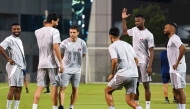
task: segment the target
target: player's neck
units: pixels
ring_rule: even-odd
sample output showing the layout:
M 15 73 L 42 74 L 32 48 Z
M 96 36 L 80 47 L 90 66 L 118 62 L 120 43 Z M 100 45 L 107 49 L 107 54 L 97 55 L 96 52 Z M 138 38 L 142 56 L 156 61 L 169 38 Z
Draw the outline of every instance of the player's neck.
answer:
M 71 43 L 72 42 L 76 42 L 78 38 L 78 37 L 74 38 L 70 38 Z
M 114 38 L 116 39 L 112 39 L 112 43 L 113 42 L 120 40 L 119 38 Z
M 168 38 L 172 38 L 170 37 L 172 36 L 176 33 L 172 32 L 168 35 Z
M 146 29 L 145 26 L 140 27 L 142 28 L 137 28 L 140 30 L 145 30 Z
M 44 26 L 47 27 L 52 27 L 54 26 L 50 23 L 48 23 Z

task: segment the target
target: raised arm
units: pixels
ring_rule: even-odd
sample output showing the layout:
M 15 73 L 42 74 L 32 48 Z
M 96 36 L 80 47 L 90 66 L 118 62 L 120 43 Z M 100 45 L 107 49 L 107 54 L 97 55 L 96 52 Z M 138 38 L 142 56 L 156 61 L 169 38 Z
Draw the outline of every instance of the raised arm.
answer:
M 59 44 L 58 43 L 54 43 L 53 46 L 54 52 L 60 64 L 60 73 L 63 73 L 64 70 L 62 62 L 61 55 L 59 47 Z
M 127 9 L 125 7 L 122 12 L 122 31 L 124 35 L 128 35 L 127 31 L 126 20 L 130 15 L 131 14 L 127 14 Z

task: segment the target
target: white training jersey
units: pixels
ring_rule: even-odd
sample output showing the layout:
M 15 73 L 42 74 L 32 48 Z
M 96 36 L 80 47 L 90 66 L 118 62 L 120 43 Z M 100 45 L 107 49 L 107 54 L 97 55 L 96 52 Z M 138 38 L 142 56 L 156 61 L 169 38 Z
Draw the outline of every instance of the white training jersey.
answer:
M 58 60 L 54 53 L 53 44 L 59 43 L 61 42 L 60 38 L 60 34 L 58 30 L 52 27 L 43 27 L 35 31 L 35 34 L 36 36 L 39 49 L 39 61 L 38 68 L 58 68 L 59 66 Z
M 123 41 L 119 40 L 117 41 L 116 41 L 109 46 L 109 51 L 111 58 L 111 59 L 116 58 L 118 59 L 117 71 L 115 75 L 117 75 L 125 77 L 138 77 L 138 72 L 136 64 L 134 58 L 136 58 L 136 55 L 131 45 Z
M 177 60 L 179 56 L 179 48 L 183 43 L 182 44 L 180 37 L 175 34 L 173 35 L 169 38 L 169 39 L 167 47 L 167 52 L 168 60 L 170 68 L 170 73 L 175 73 L 174 68 L 173 70 L 173 65 L 176 64 Z M 186 72 L 186 66 L 185 57 L 184 55 L 180 61 L 180 63 L 177 68 L 177 72 Z
M 81 73 L 82 56 L 82 55 L 87 53 L 87 49 L 85 41 L 79 38 L 78 37 L 76 42 L 74 42 L 70 41 L 70 38 L 66 38 L 68 39 L 63 40 L 60 45 L 60 50 L 61 52 L 64 56 L 62 60 L 64 68 L 64 73 L 74 74 L 77 73 Z
M 136 54 L 139 61 L 139 63 L 148 63 L 150 55 L 149 52 L 149 48 L 154 47 L 154 39 L 153 35 L 148 29 L 140 30 L 136 27 L 131 28 L 133 29 L 128 29 L 127 32 L 129 36 L 133 36 L 133 48 Z

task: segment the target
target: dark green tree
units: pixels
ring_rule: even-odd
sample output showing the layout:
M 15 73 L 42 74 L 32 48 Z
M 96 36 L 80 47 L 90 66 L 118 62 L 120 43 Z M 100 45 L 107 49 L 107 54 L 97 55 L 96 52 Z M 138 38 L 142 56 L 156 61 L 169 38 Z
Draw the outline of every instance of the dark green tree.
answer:
M 152 31 L 152 33 L 154 37 L 155 45 L 162 44 L 168 39 L 166 38 L 168 37 L 164 36 L 163 32 L 164 26 L 167 21 L 167 10 L 161 10 L 159 5 L 155 4 L 156 5 L 150 4 L 146 7 L 142 5 L 141 7 L 134 9 L 133 9 L 132 13 L 127 13 L 131 15 L 130 16 L 127 20 L 127 25 L 128 29 L 133 27 L 135 26 L 135 22 L 134 20 L 136 15 L 138 14 L 142 14 L 144 16 L 145 20 L 145 26 L 151 33 Z M 122 36 L 121 39 L 130 43 L 132 42 L 131 38 L 130 37 L 126 37 Z

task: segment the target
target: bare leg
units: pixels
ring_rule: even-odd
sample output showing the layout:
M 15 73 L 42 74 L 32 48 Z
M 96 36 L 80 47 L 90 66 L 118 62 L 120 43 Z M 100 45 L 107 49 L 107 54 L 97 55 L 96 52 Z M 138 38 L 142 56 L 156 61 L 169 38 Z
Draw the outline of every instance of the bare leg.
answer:
M 146 101 L 150 101 L 151 97 L 151 93 L 149 85 L 149 82 L 143 82 L 143 84 L 145 91 L 145 97 Z
M 66 87 L 61 87 L 59 93 L 59 104 L 63 106 L 64 104 L 65 93 Z
M 73 105 L 73 107 L 75 103 L 78 96 L 78 87 L 72 87 L 72 93 L 70 97 L 71 101 L 70 100 L 70 105 Z
M 138 102 L 139 98 L 139 88 L 138 90 L 139 86 L 139 82 L 137 82 L 136 93 L 134 99 L 135 100 L 137 100 Z
M 14 96 L 14 100 L 20 100 L 22 89 L 22 87 L 16 87 L 15 93 Z
M 179 88 L 181 89 L 177 89 L 177 91 L 179 94 L 180 102 L 178 103 L 182 104 L 186 104 L 186 98 L 185 94 L 183 90 L 183 88 Z
M 16 86 L 10 86 L 10 88 L 7 96 L 7 100 L 13 100 L 13 96 L 14 96 L 16 90 Z
M 57 106 L 58 104 L 58 98 L 57 100 L 58 96 L 57 98 L 58 94 L 57 95 L 58 91 L 58 87 L 56 86 L 52 86 L 52 95 L 51 93 L 52 99 L 52 104 L 53 106 Z
M 36 90 L 34 95 L 34 99 L 33 104 L 38 104 L 40 97 L 41 94 L 44 88 L 45 87 L 39 86 L 38 86 Z
M 168 83 L 165 83 L 163 88 L 163 92 L 165 97 L 168 97 Z
M 138 105 L 138 103 L 134 101 L 135 94 L 127 94 L 126 97 L 126 101 L 128 105 L 135 109 Z
M 114 101 L 112 95 L 113 91 L 114 91 L 116 90 L 110 87 L 108 85 L 105 89 L 105 98 L 108 106 L 114 106 Z

